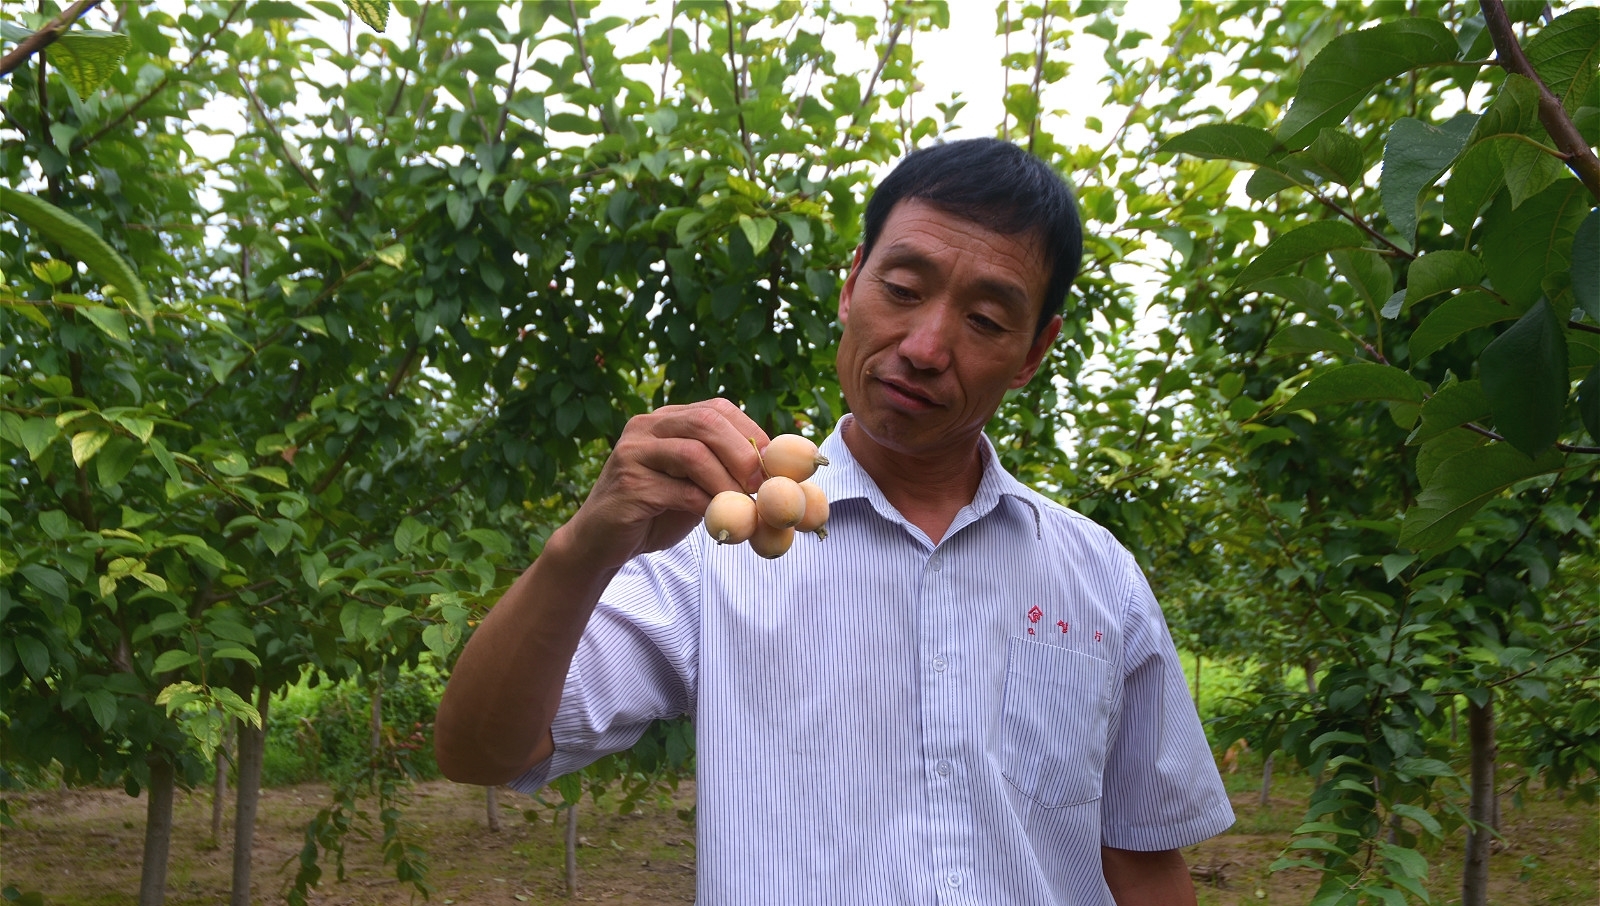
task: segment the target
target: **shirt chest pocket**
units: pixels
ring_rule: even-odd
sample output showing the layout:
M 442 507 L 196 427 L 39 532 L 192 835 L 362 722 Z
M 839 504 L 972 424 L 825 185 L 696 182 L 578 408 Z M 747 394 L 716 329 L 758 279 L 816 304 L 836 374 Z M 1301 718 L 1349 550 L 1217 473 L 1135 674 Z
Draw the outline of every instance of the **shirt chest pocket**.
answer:
M 1069 806 L 1099 799 L 1107 745 L 1108 693 L 1108 664 L 1093 657 L 1063 648 L 1011 637 L 1008 642 L 1007 671 L 1003 695 L 1001 763 L 1003 776 L 1022 793 L 1045 808 Z

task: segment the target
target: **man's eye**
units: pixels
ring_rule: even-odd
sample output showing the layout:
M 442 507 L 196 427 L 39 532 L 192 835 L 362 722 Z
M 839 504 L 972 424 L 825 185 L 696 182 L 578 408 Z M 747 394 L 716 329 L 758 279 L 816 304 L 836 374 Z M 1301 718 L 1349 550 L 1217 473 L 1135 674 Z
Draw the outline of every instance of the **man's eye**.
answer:
M 976 315 L 971 318 L 972 323 L 982 331 L 991 333 L 1004 331 L 1003 326 L 984 316 Z
M 885 282 L 884 286 L 891 295 L 898 299 L 905 300 L 910 300 L 915 298 L 915 293 L 910 289 L 904 286 L 897 284 Z

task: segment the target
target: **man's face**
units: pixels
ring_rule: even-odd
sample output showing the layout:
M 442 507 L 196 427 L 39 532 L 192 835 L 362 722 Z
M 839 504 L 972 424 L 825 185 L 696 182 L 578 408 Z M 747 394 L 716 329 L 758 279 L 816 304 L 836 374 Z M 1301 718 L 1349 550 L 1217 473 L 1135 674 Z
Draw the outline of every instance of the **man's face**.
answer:
M 995 232 L 917 200 L 906 200 L 892 208 L 869 259 L 862 262 L 859 250 L 841 294 L 839 316 L 844 329 L 836 357 L 843 393 L 859 426 L 878 444 L 900 453 L 925 456 L 969 449 L 1008 391 L 1023 386 L 1033 375 L 1060 328 L 1060 316 L 1053 318 L 1042 333 L 1035 334 L 1050 273 L 1035 234 L 1009 235 Z

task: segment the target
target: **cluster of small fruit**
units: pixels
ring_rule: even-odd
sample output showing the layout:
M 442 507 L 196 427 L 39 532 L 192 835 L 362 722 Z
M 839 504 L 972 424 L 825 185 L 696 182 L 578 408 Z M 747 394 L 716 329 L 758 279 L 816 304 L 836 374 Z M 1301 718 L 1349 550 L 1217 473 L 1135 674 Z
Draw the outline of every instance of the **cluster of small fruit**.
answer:
M 738 544 L 748 541 L 757 554 L 768 559 L 778 558 L 789 550 L 797 532 L 812 532 L 821 539 L 827 536 L 828 501 L 824 491 L 808 480 L 819 466 L 829 464 L 813 442 L 795 433 L 774 437 L 764 450 L 757 450 L 766 478 L 754 497 L 739 491 L 724 491 L 714 497 L 705 514 L 705 528 L 714 540 L 723 544 Z

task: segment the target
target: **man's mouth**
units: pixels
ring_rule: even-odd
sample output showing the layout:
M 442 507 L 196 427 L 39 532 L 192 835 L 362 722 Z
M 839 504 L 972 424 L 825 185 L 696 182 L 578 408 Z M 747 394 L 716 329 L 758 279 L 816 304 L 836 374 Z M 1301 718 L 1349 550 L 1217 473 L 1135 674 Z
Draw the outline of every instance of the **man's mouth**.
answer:
M 920 392 L 912 386 L 893 379 L 878 376 L 877 379 L 894 402 L 904 407 L 918 409 L 929 409 L 940 408 L 941 404 L 932 398 Z

